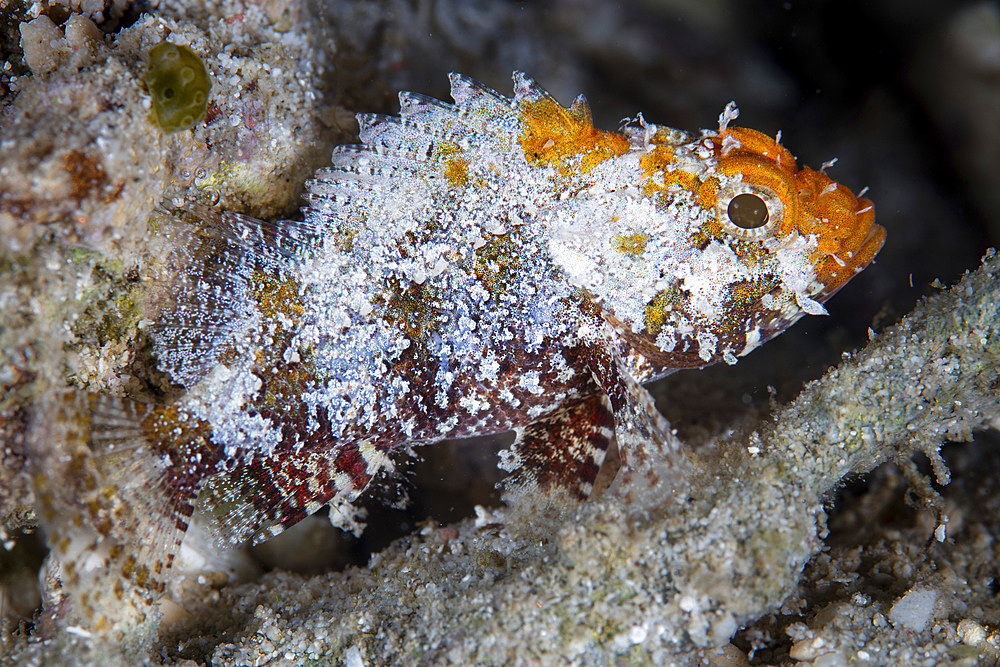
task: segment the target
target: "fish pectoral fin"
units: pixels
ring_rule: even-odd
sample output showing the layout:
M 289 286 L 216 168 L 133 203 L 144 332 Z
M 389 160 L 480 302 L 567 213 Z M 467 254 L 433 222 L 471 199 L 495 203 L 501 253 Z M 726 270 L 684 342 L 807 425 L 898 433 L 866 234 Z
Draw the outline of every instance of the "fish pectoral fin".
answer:
M 633 377 L 619 351 L 621 347 L 617 339 L 618 335 L 610 325 L 605 325 L 584 351 L 583 357 L 597 385 L 608 396 L 614 420 L 614 429 L 621 461 L 621 468 L 609 491 L 631 498 L 643 505 L 659 503 L 678 492 L 683 483 L 689 464 L 683 453 L 682 445 L 665 418 L 659 413 L 649 392 Z M 639 498 L 637 494 L 644 494 L 644 498 Z
M 501 453 L 501 467 L 511 473 L 503 482 L 507 496 L 536 491 L 546 494 L 559 490 L 579 500 L 585 500 L 593 493 L 595 482 L 614 434 L 614 423 L 608 398 L 602 394 L 592 394 L 575 401 L 541 419 L 516 430 L 517 438 L 510 448 Z
M 33 452 L 34 477 L 39 519 L 45 530 L 59 586 L 71 599 L 75 621 L 95 626 L 122 618 L 133 610 L 140 614 L 165 591 L 169 571 L 188 528 L 199 487 L 214 465 L 197 419 L 175 409 L 117 397 L 71 392 L 54 400 L 31 432 L 39 445 Z

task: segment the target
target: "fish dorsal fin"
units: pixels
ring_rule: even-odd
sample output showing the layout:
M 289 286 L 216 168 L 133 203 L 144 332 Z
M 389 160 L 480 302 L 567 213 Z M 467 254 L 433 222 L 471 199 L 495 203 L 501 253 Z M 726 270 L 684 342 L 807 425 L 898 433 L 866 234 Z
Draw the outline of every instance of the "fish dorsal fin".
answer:
M 210 210 L 196 210 L 206 229 L 199 241 L 186 248 L 178 259 L 183 264 L 180 277 L 170 284 L 150 283 L 151 302 L 156 313 L 147 329 L 154 342 L 154 349 L 160 368 L 168 373 L 176 383 L 189 387 L 201 380 L 224 353 L 230 350 L 246 327 L 253 325 L 257 309 L 249 293 L 257 275 L 281 276 L 322 242 L 322 237 L 311 223 L 290 221 L 268 222 L 240 214 Z

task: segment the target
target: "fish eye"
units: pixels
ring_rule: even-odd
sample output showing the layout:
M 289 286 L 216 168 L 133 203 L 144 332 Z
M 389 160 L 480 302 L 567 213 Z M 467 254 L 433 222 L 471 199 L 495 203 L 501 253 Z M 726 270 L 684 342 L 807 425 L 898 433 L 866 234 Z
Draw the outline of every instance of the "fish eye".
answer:
M 769 214 L 766 202 L 756 194 L 750 193 L 743 193 L 733 197 L 728 206 L 727 213 L 731 222 L 741 229 L 756 229 L 765 225 L 769 219 Z

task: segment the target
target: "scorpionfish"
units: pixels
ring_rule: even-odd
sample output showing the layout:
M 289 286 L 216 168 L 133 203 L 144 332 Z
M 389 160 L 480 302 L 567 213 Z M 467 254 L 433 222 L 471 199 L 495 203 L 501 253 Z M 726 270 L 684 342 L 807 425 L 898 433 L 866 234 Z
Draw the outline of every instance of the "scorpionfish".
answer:
M 871 203 L 818 171 L 798 167 L 791 153 L 762 132 L 728 125 L 738 112 L 728 105 L 716 130 L 692 134 L 648 123 L 640 115 L 617 132 L 595 129 L 584 97 L 565 108 L 526 75 L 515 73 L 512 99 L 456 73 L 450 76 L 452 104 L 409 92 L 400 93 L 400 116 L 359 115 L 361 145 L 339 147 L 308 187 L 303 221 L 268 223 L 233 213 L 220 214 L 221 250 L 170 293 L 170 306 L 150 329 L 159 363 L 186 392 L 177 401 L 161 406 L 109 398 L 92 399 L 89 446 L 124 471 L 114 521 L 129 524 L 144 536 L 128 573 L 168 567 L 196 506 L 211 518 L 224 542 L 266 539 L 331 502 L 351 501 L 393 463 L 394 451 L 436 441 L 515 430 L 516 442 L 500 456 L 511 489 L 532 487 L 587 498 L 611 442 L 616 440 L 624 472 L 684 459 L 643 385 L 676 370 L 734 362 L 805 315 L 825 313 L 822 303 L 871 262 L 885 240 Z

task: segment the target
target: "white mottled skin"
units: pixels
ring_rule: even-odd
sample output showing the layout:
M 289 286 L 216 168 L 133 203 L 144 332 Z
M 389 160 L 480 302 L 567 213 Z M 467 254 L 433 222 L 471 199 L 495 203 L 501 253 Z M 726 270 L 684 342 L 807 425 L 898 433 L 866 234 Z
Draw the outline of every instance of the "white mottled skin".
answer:
M 155 341 L 165 365 L 189 389 L 182 406 L 208 425 L 221 454 L 220 471 L 235 461 L 269 460 L 274 467 L 308 454 L 330 468 L 339 491 L 354 497 L 368 483 L 348 476 L 332 462 L 340 447 L 357 446 L 372 475 L 387 463 L 386 452 L 395 447 L 520 428 L 594 392 L 610 394 L 616 432 L 626 463 L 643 460 L 642 447 L 677 449 L 668 428 L 639 384 L 684 367 L 693 367 L 740 356 L 805 313 L 823 312 L 815 297 L 822 289 L 811 260 L 817 239 L 793 233 L 780 238 L 772 232 L 782 218 L 780 202 L 770 201 L 771 222 L 749 233 L 724 219 L 729 199 L 748 190 L 740 176 L 717 171 L 710 130 L 697 137 L 637 120 L 624 130 L 629 150 L 585 170 L 571 157 L 564 169 L 530 162 L 521 143 L 524 105 L 550 99 L 533 81 L 517 73 L 512 101 L 455 74 L 451 77 L 454 105 L 402 92 L 400 117 L 360 116 L 362 147 L 343 147 L 309 185 L 304 223 L 290 223 L 276 241 L 260 242 L 253 219 L 231 218 L 242 252 L 229 268 L 223 334 L 206 349 L 182 326 L 162 328 Z M 658 145 L 671 147 L 675 159 L 670 168 L 719 181 L 718 205 L 705 208 L 692 192 L 642 172 L 640 161 Z M 309 376 L 295 396 L 275 409 L 264 394 L 272 370 L 260 358 L 300 363 Z M 255 270 L 297 288 L 297 309 L 264 312 L 249 286 Z M 770 280 L 774 288 L 749 311 L 734 311 L 731 292 L 736 282 Z M 653 298 L 669 289 L 680 295 L 656 332 L 647 331 L 647 310 Z M 767 250 L 749 264 L 735 248 L 749 238 Z M 288 433 L 280 410 L 304 408 L 305 420 Z M 641 252 L 623 252 L 619 239 L 640 233 L 647 239 Z M 226 519 L 239 537 L 262 520 L 242 517 Z M 699 247 L 691 240 L 713 223 L 724 230 Z M 247 501 L 233 490 L 223 493 L 226 503 Z M 500 242 L 504 265 L 489 259 Z M 721 125 L 735 117 L 735 108 L 727 107 Z M 401 295 L 416 295 L 414 302 L 404 306 Z

